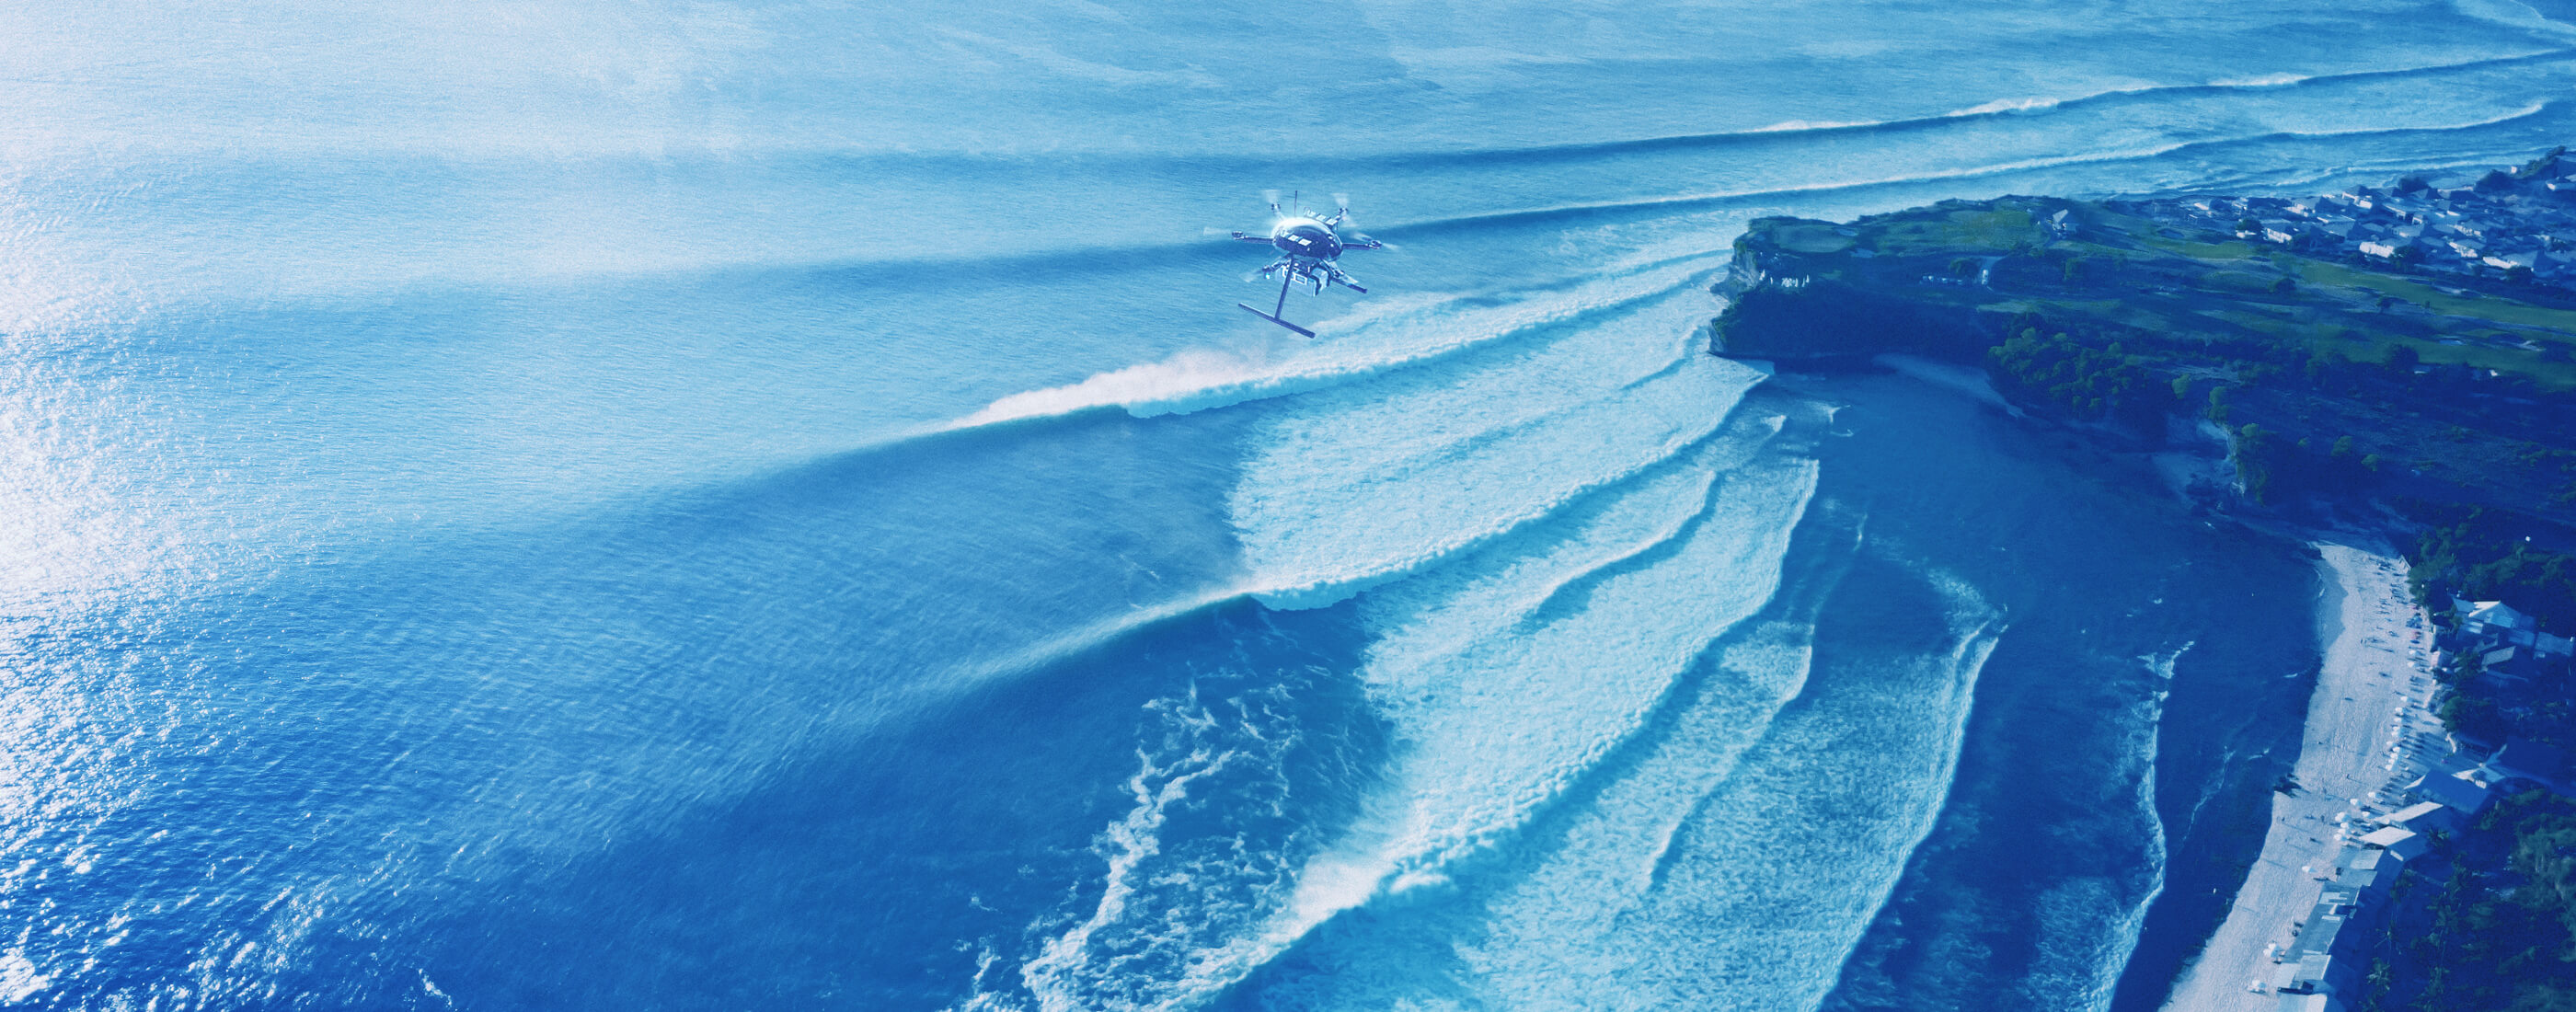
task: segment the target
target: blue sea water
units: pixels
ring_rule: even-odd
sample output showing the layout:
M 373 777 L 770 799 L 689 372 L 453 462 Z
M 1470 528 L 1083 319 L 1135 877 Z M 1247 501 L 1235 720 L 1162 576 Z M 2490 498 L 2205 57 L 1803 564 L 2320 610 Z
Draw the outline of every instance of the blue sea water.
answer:
M 41 1008 L 1744 1009 L 2149 1008 L 2231 890 L 2309 685 L 2311 569 L 2294 548 L 2192 517 L 2067 438 L 1903 377 L 1781 377 L 1698 353 L 1730 241 L 1754 215 L 1841 216 L 2009 192 L 2311 191 L 2423 169 L 2481 172 L 2576 137 L 2576 33 L 2562 4 L 2412 3 L 1316 5 L 676 3 L 155 5 L 34 0 L 0 15 L 0 614 L 0 1001 Z M 1348 258 L 1372 295 L 1290 296 L 1311 344 L 1233 310 L 1261 256 L 1208 232 L 1264 224 L 1263 189 L 1351 194 L 1361 225 L 1399 247 Z

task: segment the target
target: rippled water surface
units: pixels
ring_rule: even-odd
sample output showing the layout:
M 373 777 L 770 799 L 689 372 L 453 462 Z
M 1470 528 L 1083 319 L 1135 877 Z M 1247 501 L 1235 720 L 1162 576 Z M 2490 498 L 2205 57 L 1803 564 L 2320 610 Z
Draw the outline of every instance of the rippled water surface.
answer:
M 2484 171 L 2576 137 L 2576 29 L 2511 0 L 2268 4 L 1017 4 L 142 5 L 34 1 L 0 14 L 0 583 L 0 999 L 56 1008 L 1789 1009 L 2150 1007 L 2203 923 L 2303 695 L 2312 577 L 2292 551 L 2182 515 L 2034 428 L 1907 379 L 1783 377 L 1697 353 L 1730 242 L 1754 215 L 1838 216 L 2011 192 L 2311 191 L 2418 170 Z M 1234 310 L 1262 253 L 1210 231 L 1265 225 L 1264 188 L 1351 199 L 1360 225 L 1397 246 L 1346 260 L 1371 295 L 1289 296 L 1311 343 Z

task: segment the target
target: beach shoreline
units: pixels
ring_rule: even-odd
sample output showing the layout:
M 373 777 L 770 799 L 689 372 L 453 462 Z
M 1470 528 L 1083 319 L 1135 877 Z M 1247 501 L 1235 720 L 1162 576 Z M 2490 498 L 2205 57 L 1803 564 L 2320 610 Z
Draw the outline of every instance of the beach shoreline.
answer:
M 2304 722 L 2301 750 L 2292 775 L 2299 790 L 2272 793 L 2272 817 L 2261 855 L 2249 869 L 2224 920 L 2175 981 L 2163 1008 L 2175 1012 L 2272 1012 L 2278 1005 L 2267 984 L 2276 978 L 2275 953 L 2286 950 L 2317 897 L 2319 880 L 2330 870 L 2339 847 L 2337 816 L 2357 817 L 2386 808 L 2377 799 L 2392 774 L 2388 757 L 2402 731 L 2391 719 L 2412 723 L 2429 719 L 2422 704 L 2428 684 L 2412 657 L 2408 618 L 2422 619 L 2406 592 L 2407 566 L 2401 555 L 2380 544 L 2348 538 L 2313 540 L 2322 584 L 2314 617 L 2324 656 Z

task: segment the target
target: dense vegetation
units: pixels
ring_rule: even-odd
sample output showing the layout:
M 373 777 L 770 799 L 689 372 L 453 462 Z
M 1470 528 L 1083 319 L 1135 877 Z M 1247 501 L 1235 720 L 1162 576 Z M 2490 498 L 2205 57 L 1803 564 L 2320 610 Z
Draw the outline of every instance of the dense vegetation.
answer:
M 2032 314 L 2011 338 L 1989 349 L 1990 367 L 2003 383 L 2027 399 L 2045 403 L 2079 419 L 2113 421 L 2142 431 L 2159 425 L 2175 399 L 2170 384 L 2159 382 L 2117 340 L 2097 349 L 2058 330 L 2043 338 L 2040 327 L 2045 321 Z
M 2416 538 L 2411 579 L 2419 598 L 2437 609 L 2447 607 L 2450 596 L 2473 600 L 2508 600 L 2537 619 L 2541 628 L 2565 635 L 2576 634 L 2576 556 L 2535 547 L 2529 522 L 2488 508 L 2440 503 L 2412 503 L 2424 527 Z
M 2472 279 L 2329 250 L 2249 241 L 2208 220 L 2189 221 L 2174 202 L 2085 203 L 2036 197 L 1949 203 L 1841 224 L 1790 219 L 1759 219 L 1739 242 L 1733 301 L 1712 332 L 1724 352 L 1793 361 L 1905 351 L 1986 367 L 2006 395 L 2047 416 L 2111 426 L 2153 445 L 2172 437 L 2165 418 L 2201 415 L 2230 435 L 2249 497 L 2279 507 L 2367 492 L 2487 505 L 2529 516 L 2560 515 L 2576 503 L 2576 292 L 2508 271 Z
M 2422 526 L 2415 538 L 2410 578 L 2416 597 L 2448 625 L 2457 621 L 2449 612 L 2451 599 L 2504 600 L 2533 615 L 2544 631 L 2576 632 L 2576 556 L 2534 547 L 2523 519 L 2478 507 L 2444 503 L 2404 503 Z M 2453 658 L 2438 674 L 2451 687 L 2438 713 L 2449 730 L 2490 743 L 2520 736 L 2576 752 L 2576 711 L 2572 711 L 2565 673 L 2534 682 L 2485 678 L 2481 656 L 2472 650 Z
M 2452 597 L 2506 600 L 2561 636 L 2576 628 L 2576 291 L 2538 281 L 2529 268 L 2431 273 L 2417 254 L 2379 260 L 2311 241 L 2280 243 L 2255 215 L 2212 217 L 2228 200 L 2095 203 L 2020 197 L 1941 204 L 1845 223 L 1760 219 L 1739 242 L 1729 308 L 1712 324 L 1713 351 L 1824 368 L 1895 350 L 1983 367 L 2001 394 L 2026 411 L 2140 451 L 2226 447 L 2233 489 L 2194 488 L 2202 506 L 2298 521 L 2395 527 L 2411 534 L 2416 595 L 2442 612 Z M 2537 792 L 2502 806 L 2474 831 L 2459 834 L 2405 875 L 2364 994 L 2345 996 L 2347 1006 L 2376 1010 L 2576 1010 L 2576 805 Z M 2486 678 L 2474 653 L 2445 671 L 2444 721 L 2487 742 L 2518 736 L 2576 751 L 2576 715 L 2563 671 L 2536 678 Z M 2576 191 L 2542 190 L 2535 181 L 2555 153 L 2521 172 L 2491 174 L 2477 189 L 2535 201 L 2576 201 Z M 2393 192 L 2427 198 L 2422 180 L 2407 180 Z
M 2532 792 L 2495 806 L 2472 832 L 2446 841 L 2434 859 L 2450 869 L 2447 882 L 2410 874 L 2399 881 L 2391 911 L 2373 940 L 2373 962 L 2353 1007 L 2359 1012 L 2576 1012 L 2576 805 L 2544 792 Z

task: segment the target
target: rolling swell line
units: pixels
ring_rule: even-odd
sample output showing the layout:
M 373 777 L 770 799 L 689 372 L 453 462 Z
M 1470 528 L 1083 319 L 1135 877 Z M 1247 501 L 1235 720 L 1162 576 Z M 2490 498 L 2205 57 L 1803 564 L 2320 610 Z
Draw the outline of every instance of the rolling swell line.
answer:
M 1635 154 L 1788 142 L 1808 137 L 1935 130 L 1968 121 L 2079 110 L 2159 98 L 2312 88 L 2348 83 L 2576 60 L 2576 47 L 2417 68 L 2359 71 L 2285 79 L 2119 89 L 2064 99 L 2040 98 L 1974 107 L 1928 117 L 1786 129 L 1763 129 L 1570 145 L 1453 153 L 1427 152 L 1300 160 L 1300 170 L 1336 165 L 1352 169 L 1398 169 L 1565 162 Z M 845 287 L 911 287 L 1022 283 L 1033 277 L 1112 276 L 1191 262 L 1234 262 L 1233 247 L 1214 241 L 1145 241 L 1029 252 L 823 261 L 801 265 L 745 269 L 748 273 L 793 272 Z M 1877 179 L 1681 195 L 1636 200 L 1570 204 L 1405 221 L 1370 227 L 1371 234 L 1387 238 L 1450 235 L 1479 228 L 1581 220 L 1627 213 L 1694 209 L 1768 197 L 1856 191 L 1930 181 L 1977 178 L 2072 164 L 2156 157 L 2176 150 L 2169 146 L 2127 151 L 2064 156 Z M 2337 132 L 2275 131 L 2243 137 L 2176 142 L 2191 149 L 2300 137 L 2360 137 L 2415 131 L 2476 128 L 2528 115 L 2534 110 L 2501 119 L 2449 126 Z M 1265 164 L 1246 163 L 1239 172 L 1264 172 Z
M 1514 629 L 1526 632 L 1586 607 L 1594 589 L 1626 573 L 1648 568 L 1680 551 L 1682 541 L 1706 521 L 1719 493 L 1715 483 L 1766 451 L 1775 452 L 1787 429 L 1785 416 L 1773 414 L 1727 426 L 1707 438 L 1715 447 L 1690 464 L 1710 468 L 1713 481 L 1703 509 L 1664 537 L 1635 547 L 1633 551 L 1608 558 L 1547 588 L 1547 593 L 1514 623 Z M 1754 431 L 1764 429 L 1768 432 L 1756 438 Z
M 1658 262 L 1575 288 L 1559 300 L 1534 300 L 1497 307 L 1484 322 L 1471 318 L 1445 338 L 1407 346 L 1367 349 L 1348 359 L 1323 351 L 1266 369 L 1216 352 L 1186 351 L 1171 358 L 1098 374 L 1073 384 L 1009 395 L 972 414 L 920 430 L 910 438 L 1057 418 L 1116 407 L 1141 417 L 1191 413 L 1307 392 L 1388 375 L 1531 334 L 1544 328 L 1617 312 L 1701 283 L 1718 269 L 1703 265 L 1709 254 L 1694 254 Z M 1401 327 L 1415 316 L 1436 318 L 1467 297 L 1459 296 L 1354 326 L 1352 332 Z M 1342 329 L 1328 320 L 1317 329 L 1337 335 Z M 1337 343 L 1312 347 L 1337 350 L 1353 345 Z M 1586 294 L 1585 288 L 1607 288 Z
M 1712 483 L 1698 494 L 1676 533 L 1694 553 L 1621 590 L 1618 605 L 1542 634 L 1493 629 L 1472 643 L 1430 643 L 1432 654 L 1400 668 L 1429 667 L 1404 681 L 1434 688 L 1456 678 L 1511 677 L 1510 692 L 1436 698 L 1410 710 L 1410 722 L 1447 743 L 1421 742 L 1411 783 L 1377 831 L 1352 840 L 1341 863 L 1376 888 L 1326 893 L 1340 903 L 1313 920 L 1364 906 L 1375 913 L 1322 940 L 1327 964 L 1356 963 L 1352 986 L 1369 992 L 1339 1001 L 1341 1007 L 1391 1007 L 1417 995 L 1415 967 L 1370 956 L 1470 942 L 1450 927 L 1496 919 L 1484 905 L 1503 899 L 1551 856 L 1545 850 L 1596 805 L 1599 784 L 1630 764 L 1624 757 L 1652 751 L 1674 709 L 1676 686 L 1689 686 L 1715 644 L 1728 642 L 1763 614 L 1781 607 L 1781 564 L 1813 501 L 1815 460 L 1775 444 L 1760 467 L 1775 480 L 1723 489 Z M 1475 728 L 1547 700 L 1577 704 L 1532 722 L 1537 728 L 1569 724 L 1574 733 L 1546 732 L 1547 745 L 1514 744 L 1498 755 Z M 1564 650 L 1600 635 L 1601 627 L 1635 627 L 1642 618 L 1647 636 L 1623 649 L 1616 667 L 1633 669 L 1605 686 Z M 1439 786 L 1446 780 L 1489 767 L 1516 787 L 1458 795 Z M 1695 592 L 1712 570 L 1741 574 L 1731 585 Z M 1455 606 L 1436 592 L 1420 603 L 1436 616 Z M 1631 547 L 1613 540 L 1597 545 L 1625 559 Z M 1510 604 L 1523 593 L 1514 588 L 1489 604 Z M 1588 548 L 1568 562 L 1600 562 Z M 1458 588 L 1471 593 L 1487 580 L 1478 576 Z M 1446 881 L 1454 888 L 1424 891 L 1415 886 Z M 1541 646 L 1533 653 L 1511 646 L 1524 641 Z
M 1605 202 L 1574 204 L 1428 220 L 1377 230 L 1376 235 L 1434 235 L 1496 227 L 1611 218 L 1670 211 L 1712 208 L 1788 196 L 1865 191 L 1941 181 L 1982 178 L 2070 165 L 2139 160 L 2157 157 L 2191 144 L 2213 142 L 2179 142 L 2150 148 L 2031 159 L 1989 166 L 1978 166 L 1914 175 Z
M 2315 87 L 2354 82 L 2509 67 L 2576 58 L 2576 47 L 2410 68 L 2380 69 L 2263 79 L 2113 89 L 2067 98 L 1998 100 L 1935 115 L 1871 121 L 1778 125 L 1753 129 L 1574 144 L 1489 149 L 1461 152 L 1409 152 L 1298 161 L 1300 167 L 1338 164 L 1353 168 L 1399 169 L 1471 166 L 1498 163 L 1528 165 L 1681 150 L 1717 149 L 1790 142 L 1813 137 L 1912 133 L 1940 129 L 1969 121 L 2122 105 L 2141 100 Z
M 1377 230 L 1379 235 L 1418 234 L 1432 235 L 1494 227 L 1612 218 L 1668 211 L 1708 209 L 1786 196 L 1861 192 L 1943 181 L 1987 178 L 2065 166 L 2151 160 L 2186 151 L 2218 150 L 2234 146 L 2302 139 L 2392 136 L 2480 129 L 2537 115 L 2556 105 L 2558 100 L 2547 100 L 2497 118 L 2450 125 L 2375 128 L 2336 132 L 2276 131 L 2242 137 L 2181 141 L 2139 149 L 2058 156 L 1904 176 L 1619 201 L 1567 205 L 1429 220 Z
M 1433 433 L 1436 443 L 1409 447 L 1403 452 L 1372 460 L 1371 474 L 1416 474 L 1440 469 L 1448 463 L 1470 461 L 1486 450 L 1555 426 L 1558 422 L 1598 408 L 1602 400 L 1636 394 L 1644 388 L 1661 385 L 1695 363 L 1701 346 L 1696 329 L 1671 342 L 1664 361 L 1654 368 L 1598 392 L 1593 398 L 1560 403 L 1548 409 L 1510 419 L 1482 419 L 1493 423 L 1470 431 L 1448 430 Z M 1550 343 L 1567 342 L 1598 335 L 1574 331 Z M 1683 295 L 1687 287 L 1675 289 L 1672 294 Z M 1455 389 L 1455 385 L 1444 383 L 1442 389 Z M 1694 287 L 1705 275 L 1689 283 Z
M 1748 367 L 1739 367 L 1746 375 L 1735 377 L 1722 405 L 1709 405 L 1709 422 L 1678 431 L 1651 447 L 1634 447 L 1636 456 L 1619 462 L 1608 472 L 1573 476 L 1570 484 L 1545 497 L 1522 503 L 1510 515 L 1488 516 L 1491 521 L 1483 530 L 1447 532 L 1445 536 L 1404 556 L 1373 556 L 1368 567 L 1355 572 L 1317 573 L 1255 593 L 1257 599 L 1274 608 L 1297 610 L 1328 606 L 1373 587 L 1432 568 L 1446 560 L 1494 542 L 1526 526 L 1552 516 L 1588 494 L 1630 482 L 1641 472 L 1688 450 L 1721 429 L 1726 418 L 1749 390 L 1768 376 Z M 1613 402 L 1593 402 L 1585 406 L 1598 410 Z
M 2576 58 L 2576 48 L 2562 47 L 2508 55 L 2411 67 L 2373 69 L 2109 89 L 2063 98 L 2000 99 L 1932 115 L 1846 122 L 1789 121 L 1756 128 L 1565 144 L 1452 150 L 1403 150 L 1339 154 L 1302 152 L 1294 159 L 1220 152 L 1180 155 L 1127 152 L 1016 154 L 964 152 L 855 152 L 816 150 L 813 157 L 860 172 L 877 172 L 891 166 L 948 172 L 1022 169 L 1057 174 L 1070 165 L 1097 172 L 1167 172 L 1184 163 L 1192 170 L 1256 175 L 1291 168 L 1301 171 L 1433 168 L 1501 163 L 1531 165 L 1635 154 L 1764 144 L 1805 137 L 1906 133 L 1976 120 L 2117 105 L 2139 100 L 2293 89 L 2511 67 Z
M 2186 142 L 2161 152 L 2169 154 L 2271 142 L 2406 136 L 2471 130 L 2508 123 L 2537 116 L 2559 105 L 2561 100 L 2542 100 L 2500 116 L 2465 123 L 2426 126 L 2375 127 L 2341 131 L 2277 131 L 2240 137 Z
M 1631 678 L 1639 706 L 1633 717 L 1621 702 L 1594 708 L 1589 720 L 1603 726 L 1558 739 L 1565 749 L 1511 747 L 1501 756 L 1453 733 L 1440 753 L 1472 765 L 1500 763 L 1519 788 L 1472 797 L 1417 794 L 1401 787 L 1378 824 L 1311 862 L 1300 876 L 1291 901 L 1251 944 L 1232 948 L 1236 960 L 1222 971 L 1226 987 L 1249 976 L 1344 911 L 1392 902 L 1465 858 L 1476 858 L 1481 846 L 1516 834 L 1534 812 L 1544 810 L 1633 732 L 1669 689 L 1671 679 L 1650 673 L 1686 670 L 1713 641 L 1772 597 L 1768 586 L 1737 591 L 1760 596 L 1737 612 L 1737 601 L 1704 599 L 1700 607 L 1711 614 L 1672 619 L 1686 637 L 1706 619 L 1720 623 L 1705 638 L 1641 645 L 1652 669 Z M 1698 541 L 1700 549 L 1765 569 L 1777 559 L 1760 546 L 1718 537 L 1708 529 L 1721 500 L 1713 484 L 1695 490 L 1679 535 Z M 1487 649 L 1529 638 L 1485 626 L 1486 637 L 1461 644 L 1436 636 L 1423 657 L 1394 662 L 1438 681 L 1478 666 Z M 1556 637 L 1555 649 L 1522 660 L 1534 681 L 1522 690 L 1593 695 L 1556 671 L 1552 657 L 1583 637 L 1570 630 Z M 1783 463 L 1808 477 L 1791 488 L 1775 488 L 1758 505 L 1777 506 L 1782 495 L 1790 500 L 1786 523 L 1761 525 L 1785 541 L 1813 491 L 1813 460 Z M 1489 698 L 1481 704 L 1448 703 L 1414 716 L 1440 727 L 1483 710 L 1491 717 L 1500 703 Z M 1562 547 L 1574 553 L 1562 561 L 1580 564 L 1593 553 L 1577 536 Z M 1631 590 L 1631 606 L 1646 607 L 1662 590 L 1645 585 Z M 1419 604 L 1445 614 L 1452 598 L 1437 592 Z M 1486 594 L 1507 607 L 1521 595 L 1504 586 Z M 1595 546 L 1624 556 L 1630 547 L 1615 540 Z M 1451 589 L 1475 596 L 1481 577 Z M 1600 615 L 1605 622 L 1626 621 L 1632 613 Z M 1592 730 L 1615 730 L 1609 742 L 1593 737 Z M 1433 769 L 1415 775 L 1441 778 L 1436 758 Z M 1666 647 L 1683 653 L 1667 657 Z

